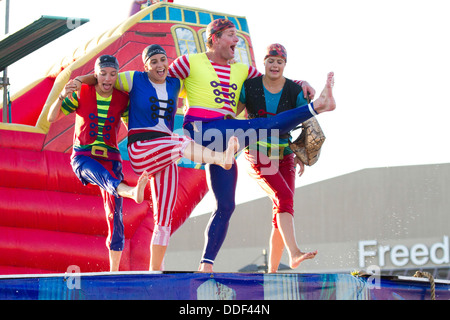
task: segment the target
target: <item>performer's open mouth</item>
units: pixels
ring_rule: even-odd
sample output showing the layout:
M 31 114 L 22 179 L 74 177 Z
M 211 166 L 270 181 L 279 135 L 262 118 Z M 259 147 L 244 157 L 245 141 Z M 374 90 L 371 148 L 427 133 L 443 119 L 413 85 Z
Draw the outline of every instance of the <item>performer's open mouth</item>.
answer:
M 104 90 L 104 91 L 108 91 L 112 89 L 112 84 L 109 84 L 103 83 L 102 86 Z
M 162 77 L 166 74 L 166 70 L 164 67 L 163 69 L 159 69 L 156 71 L 159 76 Z

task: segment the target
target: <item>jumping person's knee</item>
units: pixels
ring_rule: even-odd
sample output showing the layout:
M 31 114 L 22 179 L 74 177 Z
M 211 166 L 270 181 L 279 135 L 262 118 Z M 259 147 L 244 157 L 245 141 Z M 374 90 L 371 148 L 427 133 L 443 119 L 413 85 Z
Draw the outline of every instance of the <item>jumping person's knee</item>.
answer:
M 222 203 L 218 205 L 218 209 L 217 211 L 221 216 L 224 219 L 229 219 L 233 213 L 235 209 L 235 202 L 225 202 L 227 203 Z

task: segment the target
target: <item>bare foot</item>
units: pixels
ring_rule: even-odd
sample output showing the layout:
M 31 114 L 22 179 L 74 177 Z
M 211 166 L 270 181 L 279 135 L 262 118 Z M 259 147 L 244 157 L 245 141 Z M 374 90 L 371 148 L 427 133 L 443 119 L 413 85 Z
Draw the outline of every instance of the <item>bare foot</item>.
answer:
M 327 76 L 327 81 L 325 87 L 322 92 L 320 96 L 317 100 L 314 101 L 314 108 L 317 113 L 320 113 L 327 112 L 335 110 L 336 106 L 336 103 L 332 93 L 332 89 L 334 85 L 334 72 L 330 72 Z
M 139 204 L 143 202 L 144 198 L 145 189 L 148 182 L 149 178 L 147 171 L 144 171 L 139 178 L 136 186 L 133 191 L 133 199 Z
M 238 139 L 239 138 L 232 136 L 234 137 L 231 137 L 228 143 L 228 146 L 224 154 L 224 162 L 221 166 L 225 169 L 227 170 L 231 169 L 232 166 L 234 162 L 235 158 L 234 158 L 236 153 L 239 149 L 240 145 Z
M 198 269 L 199 272 L 210 273 L 214 272 L 213 271 L 213 265 L 208 263 L 201 263 Z
M 300 254 L 296 256 L 291 258 L 290 265 L 291 268 L 293 269 L 297 268 L 300 264 L 300 263 L 304 261 L 304 260 L 316 258 L 315 257 L 318 251 L 316 250 L 317 251 L 304 253 L 305 252 L 300 252 Z

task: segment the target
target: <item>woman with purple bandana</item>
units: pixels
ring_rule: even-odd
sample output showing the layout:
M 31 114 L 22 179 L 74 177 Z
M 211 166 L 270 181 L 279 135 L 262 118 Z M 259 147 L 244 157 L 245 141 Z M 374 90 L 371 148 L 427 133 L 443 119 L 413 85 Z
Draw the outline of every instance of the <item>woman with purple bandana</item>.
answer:
M 288 111 L 269 119 L 262 118 L 247 120 L 239 120 L 235 119 L 240 92 L 244 81 L 262 75 L 253 67 L 240 63 L 228 64 L 234 57 L 235 49 L 238 42 L 237 31 L 233 23 L 226 19 L 218 19 L 211 22 L 206 29 L 208 51 L 204 53 L 183 55 L 173 62 L 169 69 L 169 76 L 184 80 L 187 99 L 187 109 L 183 126 L 186 133 L 198 143 L 218 151 L 223 150 L 229 138 L 235 135 L 239 140 L 239 144 L 243 148 L 257 141 L 270 130 L 280 130 L 280 134 L 288 133 L 300 123 L 317 114 L 334 110 L 335 106 L 331 85 L 333 75 L 330 74 L 327 85 L 318 100 L 308 105 Z M 237 168 L 235 163 L 232 168 L 227 171 L 215 165 L 207 165 L 206 170 L 211 190 L 216 200 L 216 210 L 212 215 L 205 233 L 205 247 L 198 271 L 212 273 L 214 261 L 225 239 L 230 219 L 235 207 L 235 192 L 237 180 Z M 313 91 L 305 81 L 304 91 L 309 92 Z
M 248 170 L 249 175 L 254 179 L 267 194 L 273 203 L 273 215 L 272 230 L 270 238 L 270 250 L 268 272 L 273 273 L 277 272 L 284 248 L 286 246 L 290 259 L 290 267 L 296 269 L 303 260 L 314 258 L 318 251 L 304 253 L 299 248 L 296 241 L 293 217 L 294 211 L 295 173 L 296 163 L 300 166 L 299 177 L 304 172 L 304 165 L 289 147 L 289 133 L 273 139 L 269 138 L 251 145 L 245 150 L 245 157 L 250 163 Z M 285 78 L 283 74 L 287 61 L 287 50 L 280 44 L 273 44 L 268 46 L 264 61 L 265 75 L 245 81 L 241 93 L 238 114 L 246 107 L 249 118 L 269 118 L 284 111 L 303 106 L 308 103 L 304 97 L 302 88 L 291 80 Z

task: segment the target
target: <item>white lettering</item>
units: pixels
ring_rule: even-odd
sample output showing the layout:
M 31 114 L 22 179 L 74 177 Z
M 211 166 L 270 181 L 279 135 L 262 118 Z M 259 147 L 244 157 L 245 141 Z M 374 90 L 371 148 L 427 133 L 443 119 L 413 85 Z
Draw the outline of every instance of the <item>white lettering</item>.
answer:
M 410 249 L 402 244 L 397 244 L 391 248 L 389 245 L 378 245 L 377 240 L 364 240 L 358 242 L 359 258 L 359 267 L 364 268 L 366 264 L 366 258 L 374 257 L 378 257 L 378 265 L 382 267 L 386 266 L 387 259 L 395 266 L 400 267 L 404 266 L 411 262 L 413 264 L 419 266 L 425 265 L 429 262 L 438 265 L 446 264 L 450 263 L 450 257 L 449 236 L 443 236 L 442 242 L 438 242 L 433 244 L 429 247 L 421 243 L 413 245 Z
M 79 18 L 67 18 L 66 24 L 68 29 L 74 29 L 80 26 L 81 24 L 81 19 Z
M 182 315 L 205 315 L 209 318 L 211 315 L 213 311 L 213 307 L 199 307 L 189 306 L 189 304 L 187 304 L 186 307 L 180 307 L 179 314 Z
M 390 256 L 392 263 L 396 266 L 405 266 L 408 262 L 409 251 L 407 247 L 403 245 L 397 245 L 393 247 L 391 251 Z
M 385 267 L 385 253 L 389 251 L 390 250 L 390 246 L 379 246 L 379 266 L 383 267 L 384 265 Z
M 423 244 L 415 244 L 411 249 L 411 253 L 410 251 L 411 257 L 411 262 L 416 265 L 420 266 L 426 264 L 429 260 L 428 256 L 429 252 L 427 247 Z
M 66 282 L 67 288 L 72 290 L 73 289 L 81 289 L 81 283 L 80 274 L 81 270 L 79 266 L 74 265 L 70 265 L 67 269 L 66 273 L 65 274 L 64 279 Z
M 242 314 L 259 314 L 263 315 L 266 314 L 270 314 L 270 312 L 269 305 L 245 305 L 247 304 L 239 305 L 231 305 L 225 304 L 223 307 L 223 314 L 227 315 L 230 314 L 237 315 Z
M 364 268 L 365 264 L 365 257 L 372 257 L 376 256 L 376 251 L 371 251 L 373 250 L 367 251 L 366 252 L 365 247 L 368 246 L 375 246 L 377 245 L 377 241 L 375 240 L 368 240 L 364 241 L 359 241 L 359 266 L 362 268 Z
M 443 243 L 437 243 L 433 245 L 432 246 L 430 250 L 430 257 L 432 262 L 439 265 L 442 264 L 447 264 L 450 262 L 449 255 L 449 240 L 448 236 L 444 236 L 443 239 Z M 442 249 L 442 258 L 438 258 L 437 253 L 438 249 Z
M 366 282 L 369 289 L 377 289 L 381 288 L 380 281 L 380 277 L 381 271 L 379 266 L 372 265 L 367 268 L 367 273 L 372 273 L 372 274 L 367 280 L 367 282 Z

